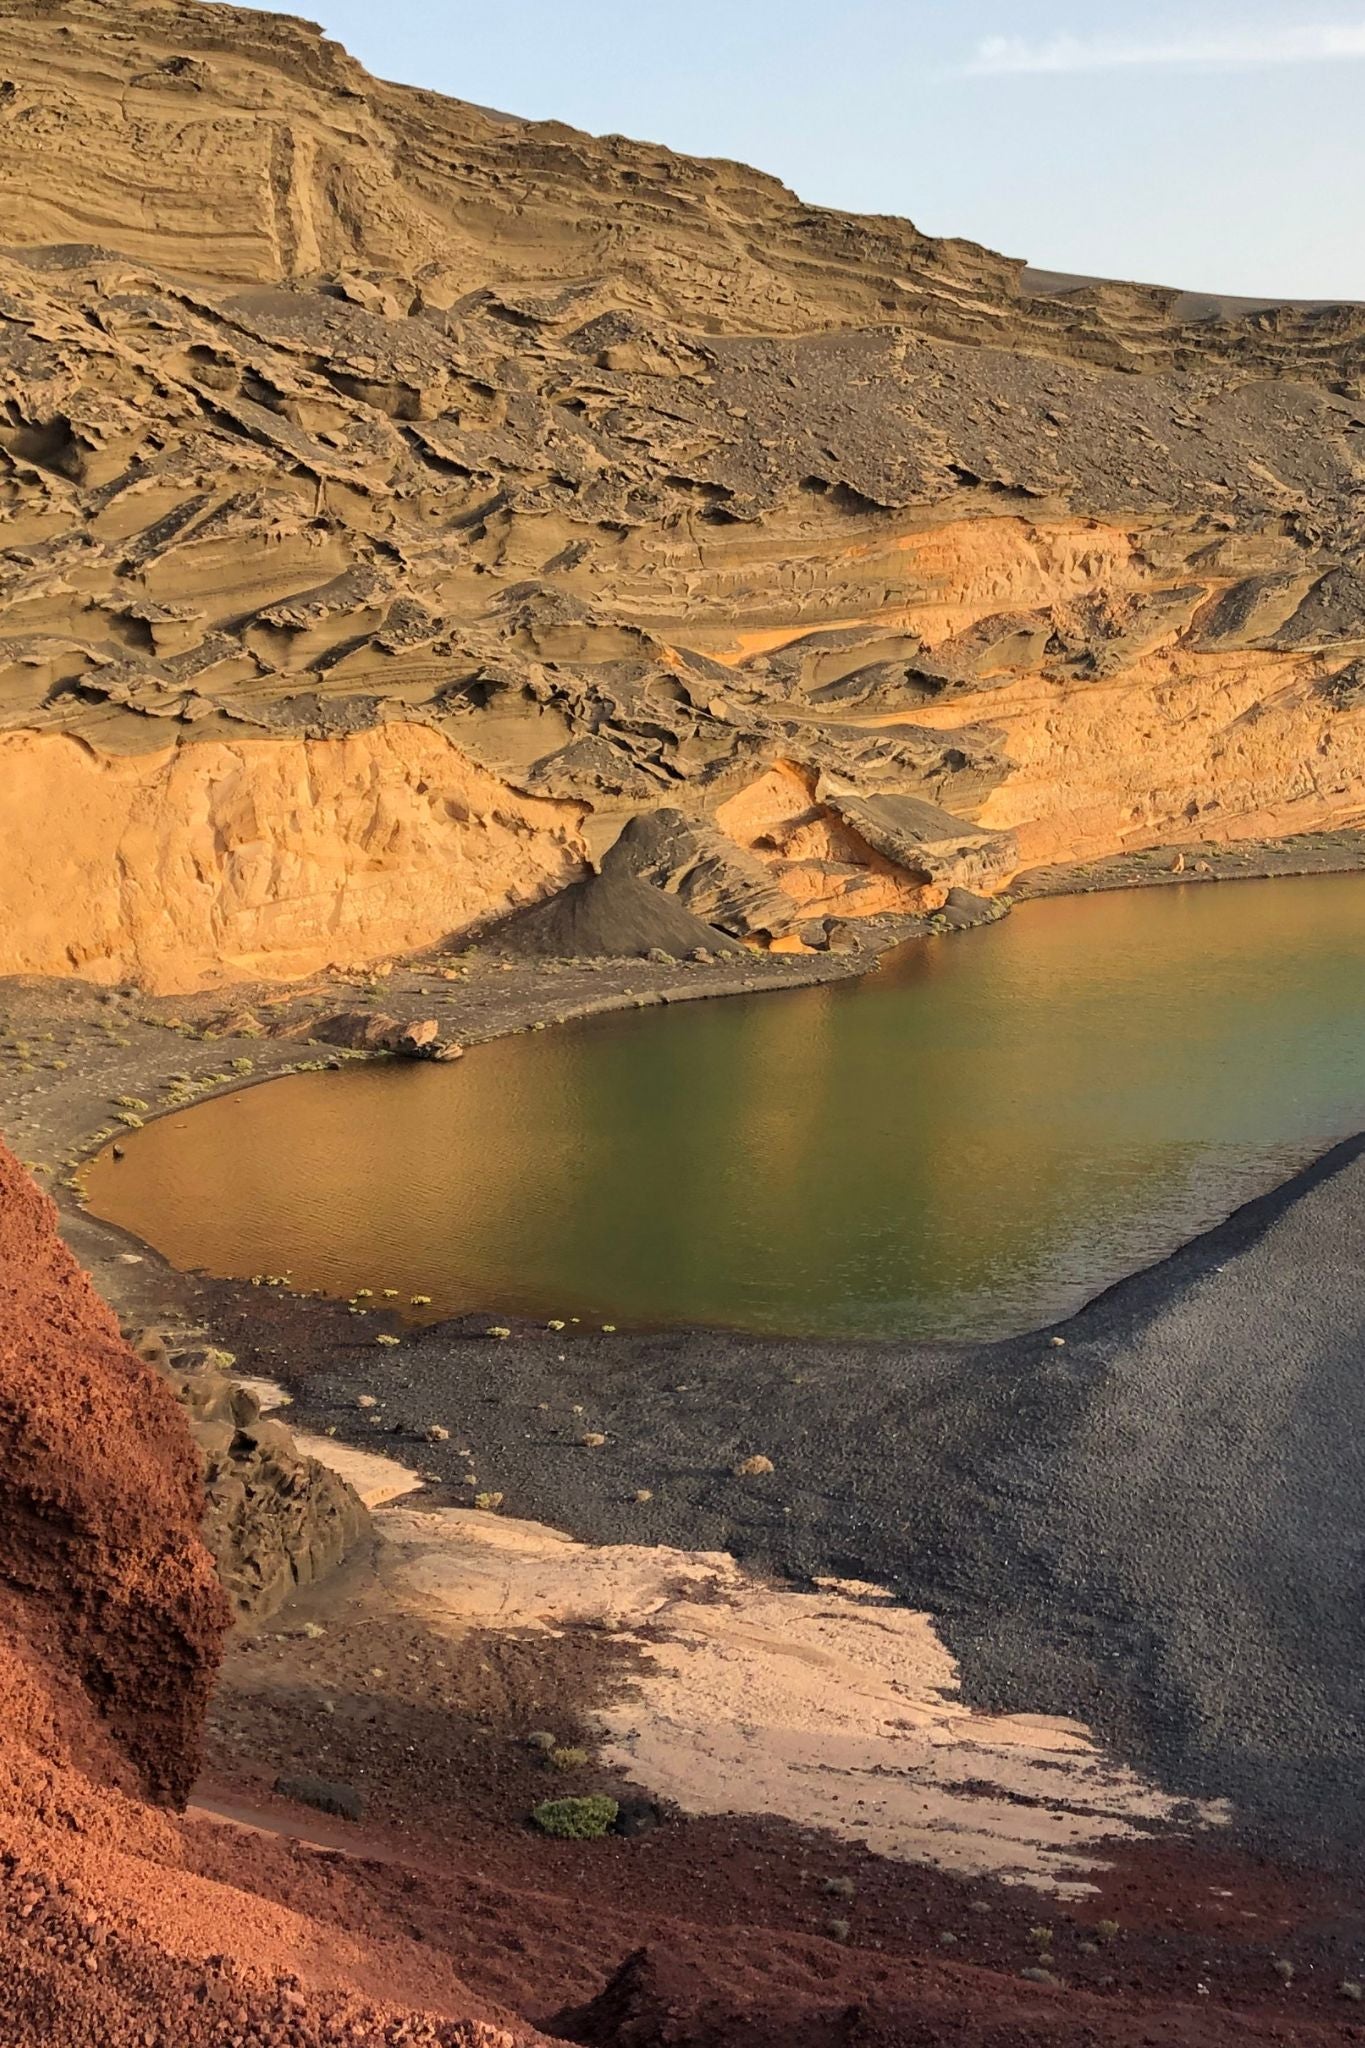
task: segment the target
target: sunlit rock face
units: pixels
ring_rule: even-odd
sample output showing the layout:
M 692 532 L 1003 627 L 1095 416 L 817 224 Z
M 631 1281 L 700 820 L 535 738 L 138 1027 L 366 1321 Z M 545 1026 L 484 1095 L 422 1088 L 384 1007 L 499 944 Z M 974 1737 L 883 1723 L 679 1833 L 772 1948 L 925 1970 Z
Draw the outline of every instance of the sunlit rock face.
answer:
M 1142 287 L 1040 284 L 1017 262 L 892 221 L 816 210 L 759 172 L 516 119 L 375 80 L 305 24 L 178 0 L 16 0 L 0 23 L 0 198 L 8 222 L 0 294 L 0 832 L 23 852 L 0 873 L 0 967 L 191 988 L 246 973 L 285 977 L 434 942 L 571 885 L 633 819 L 677 812 L 727 883 L 728 932 L 755 945 L 818 942 L 821 923 L 934 908 L 953 885 L 995 894 L 1020 867 L 1160 843 L 1277 835 L 1359 822 L 1365 809 L 1365 605 L 1360 448 L 1365 312 L 1355 308 L 1243 310 Z

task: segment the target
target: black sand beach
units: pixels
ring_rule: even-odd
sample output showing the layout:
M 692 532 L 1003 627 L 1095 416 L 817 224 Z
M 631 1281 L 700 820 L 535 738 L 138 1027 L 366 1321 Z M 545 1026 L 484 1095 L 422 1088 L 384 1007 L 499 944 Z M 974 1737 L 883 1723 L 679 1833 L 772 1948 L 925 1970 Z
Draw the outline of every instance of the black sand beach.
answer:
M 1240 1834 L 1260 1850 L 1357 1868 L 1365 1809 L 1360 1779 L 1365 1613 L 1359 1503 L 1365 1495 L 1365 1296 L 1357 1254 L 1365 1218 L 1365 1140 L 1351 1140 L 1283 1187 L 1051 1331 L 993 1347 L 812 1346 L 696 1333 L 661 1336 L 484 1335 L 478 1318 L 409 1335 L 380 1350 L 345 1312 L 271 1297 L 265 1341 L 259 1292 L 213 1287 L 214 1320 L 246 1369 L 276 1374 L 297 1393 L 296 1420 L 375 1447 L 377 1435 L 410 1449 L 434 1421 L 451 1430 L 449 1443 L 423 1444 L 416 1460 L 467 1501 L 466 1472 L 505 1496 L 506 1509 L 597 1541 L 641 1540 L 728 1550 L 800 1581 L 831 1573 L 883 1582 L 938 1616 L 971 1698 L 994 1708 L 1075 1714 L 1177 1791 L 1234 1800 Z M 751 1453 L 772 1459 L 773 1473 L 740 1479 L 732 1468 Z M 374 1421 L 355 1405 L 361 1391 L 381 1402 Z

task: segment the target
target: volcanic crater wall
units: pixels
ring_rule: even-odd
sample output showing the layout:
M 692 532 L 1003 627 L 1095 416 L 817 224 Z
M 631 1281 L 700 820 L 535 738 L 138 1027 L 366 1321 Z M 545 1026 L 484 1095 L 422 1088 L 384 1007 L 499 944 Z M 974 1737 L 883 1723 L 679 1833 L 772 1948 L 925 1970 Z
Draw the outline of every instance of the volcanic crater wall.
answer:
M 117 1324 L 58 1237 L 54 1207 L 0 1144 L 0 1642 L 0 1698 L 8 1748 L 21 1744 L 56 1762 L 75 1762 L 105 1781 L 183 1802 L 197 1769 L 201 1725 L 228 1620 L 227 1605 L 199 1531 L 203 1502 L 199 1463 L 179 1404 L 167 1383 L 123 1343 Z
M 304 23 L 187 0 L 11 0 L 0 15 L 0 193 L 15 237 L 0 255 L 0 838 L 0 970 L 82 974 L 172 990 L 250 975 L 289 977 L 437 942 L 574 882 L 632 819 L 683 817 L 652 832 L 649 879 L 678 892 L 704 856 L 727 880 L 704 913 L 750 944 L 819 942 L 822 923 L 937 903 L 953 884 L 999 891 L 1019 867 L 1174 841 L 1227 840 L 1359 824 L 1365 811 L 1364 310 L 1352 307 L 1243 307 L 1144 288 L 1040 279 L 1014 260 L 889 221 L 813 209 L 762 174 L 380 84 Z

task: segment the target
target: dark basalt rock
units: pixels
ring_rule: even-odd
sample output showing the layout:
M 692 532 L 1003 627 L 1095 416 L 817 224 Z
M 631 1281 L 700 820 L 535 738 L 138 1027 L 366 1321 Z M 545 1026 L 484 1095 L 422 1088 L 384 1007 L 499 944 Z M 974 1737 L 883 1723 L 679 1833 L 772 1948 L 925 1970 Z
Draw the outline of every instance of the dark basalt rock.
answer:
M 797 904 L 774 885 L 767 867 L 716 828 L 671 808 L 661 808 L 632 818 L 602 861 L 603 875 L 630 874 L 675 897 L 695 919 L 742 938 L 769 938 L 793 931 L 802 919 Z
M 263 1416 L 256 1395 L 232 1380 L 227 1354 L 198 1347 L 171 1349 L 160 1332 L 144 1331 L 133 1340 L 138 1355 L 164 1373 L 185 1409 L 202 1468 L 205 1494 L 203 1533 L 215 1560 L 221 1582 L 238 1618 L 261 1619 L 276 1611 L 296 1588 L 323 1580 L 370 1532 L 370 1515 L 347 1482 L 298 1451 L 286 1423 Z

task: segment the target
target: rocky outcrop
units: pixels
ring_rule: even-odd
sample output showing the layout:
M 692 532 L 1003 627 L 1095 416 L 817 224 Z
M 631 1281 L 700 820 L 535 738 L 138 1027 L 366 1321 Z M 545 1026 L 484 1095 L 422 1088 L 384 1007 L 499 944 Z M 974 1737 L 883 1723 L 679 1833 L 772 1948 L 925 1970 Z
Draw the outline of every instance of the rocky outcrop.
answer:
M 225 1354 L 201 1347 L 169 1349 L 159 1332 L 143 1331 L 134 1341 L 138 1356 L 164 1374 L 184 1408 L 202 1467 L 205 1498 L 203 1530 L 235 1618 L 259 1620 L 275 1612 L 294 1591 L 323 1579 L 370 1534 L 370 1516 L 346 1480 L 298 1451 L 289 1428 L 263 1414 L 257 1394 L 231 1379 Z
M 198 1765 L 200 1729 L 229 1613 L 200 1533 L 204 1501 L 199 1467 L 181 1410 L 170 1387 L 123 1342 L 115 1320 L 57 1236 L 55 1209 L 0 1144 L 0 1678 L 7 1742 L 26 1743 L 48 1757 L 82 1756 L 115 1782 L 142 1786 L 159 1798 L 183 1802 Z
M 1361 469 L 1365 309 L 1231 305 L 1158 290 L 1047 277 L 972 245 L 807 206 L 762 173 L 497 114 L 374 80 L 307 25 L 187 0 L 14 0 L 0 20 L 0 193 L 12 224 L 0 271 L 0 829 L 20 854 L 0 878 L 0 967 L 175 988 L 381 957 L 434 943 L 575 883 L 634 816 L 679 811 L 703 840 L 736 933 L 761 946 L 810 922 L 931 909 L 949 886 L 997 892 L 1013 868 L 1183 840 L 1228 840 L 1356 825 L 1365 817 Z M 936 838 L 905 828 L 908 801 L 948 815 Z
M 383 1012 L 344 1011 L 291 1025 L 278 1036 L 303 1038 L 312 1043 L 326 1044 L 353 1051 L 386 1053 L 399 1058 L 448 1061 L 462 1057 L 463 1047 L 447 1037 L 443 1039 L 438 1021 L 430 1018 L 406 1021 Z
M 688 914 L 699 922 L 744 939 L 769 940 L 788 930 L 793 922 L 793 902 L 780 891 L 761 861 L 715 826 L 689 818 L 679 810 L 665 807 L 638 815 L 628 823 L 603 861 L 604 876 L 627 875 L 676 897 Z
M 917 797 L 888 795 L 868 797 L 824 787 L 821 792 L 827 808 L 871 849 L 894 867 L 930 886 L 943 882 L 949 887 L 988 895 L 1006 884 L 1020 864 L 1013 834 L 987 832 Z

